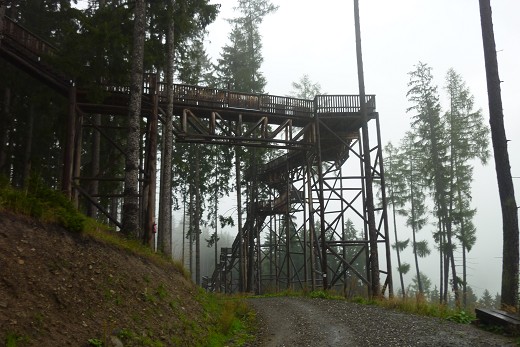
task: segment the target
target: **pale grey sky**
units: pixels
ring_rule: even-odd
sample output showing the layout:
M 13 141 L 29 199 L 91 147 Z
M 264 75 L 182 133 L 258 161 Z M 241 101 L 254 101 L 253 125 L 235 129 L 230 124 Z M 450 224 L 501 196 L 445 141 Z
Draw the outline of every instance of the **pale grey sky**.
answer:
M 463 77 L 474 96 L 476 108 L 481 108 L 488 120 L 487 96 L 478 0 L 360 0 L 361 28 L 366 92 L 376 95 L 377 107 L 380 117 L 383 141 L 397 144 L 408 127 L 410 121 L 405 109 L 409 106 L 406 98 L 408 74 L 420 60 L 431 66 L 442 98 L 445 74 L 451 66 Z M 332 94 L 358 94 L 352 0 L 326 0 L 319 2 L 308 0 L 272 0 L 280 9 L 266 18 L 262 26 L 264 63 L 261 69 L 267 80 L 266 92 L 273 95 L 287 95 L 291 90 L 291 83 L 298 80 L 304 74 L 308 74 L 312 80 L 321 84 L 323 93 Z M 478 210 L 474 221 L 477 227 L 477 243 L 469 255 L 469 283 L 479 295 L 486 287 L 493 294 L 500 291 L 501 269 L 502 225 L 493 158 L 485 168 L 476 162 L 473 188 L 473 204 Z M 520 105 L 516 99 L 520 97 L 520 19 L 520 0 L 492 0 L 493 19 L 498 56 L 506 130 L 509 140 L 509 153 L 513 176 L 520 176 Z M 227 43 L 230 27 L 224 19 L 234 17 L 235 0 L 220 1 L 214 0 L 213 3 L 222 3 L 220 19 L 209 27 L 208 52 L 215 60 L 219 55 L 221 47 Z M 434 251 L 429 258 L 421 260 L 422 266 L 434 284 L 438 282 L 438 254 Z M 516 199 L 520 201 L 520 179 L 515 179 Z M 419 236 L 426 237 L 433 227 L 423 228 Z M 403 231 L 403 237 L 409 237 L 409 231 Z

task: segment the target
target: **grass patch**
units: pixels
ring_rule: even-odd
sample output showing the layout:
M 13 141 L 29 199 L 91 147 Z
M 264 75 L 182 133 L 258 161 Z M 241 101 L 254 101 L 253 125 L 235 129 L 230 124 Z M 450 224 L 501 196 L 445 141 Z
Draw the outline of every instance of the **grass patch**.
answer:
M 129 329 L 121 329 L 119 333 L 118 332 L 118 337 L 121 339 L 125 346 L 132 346 L 161 347 L 165 346 L 161 341 L 155 338 L 149 334 L 141 335 L 134 332 Z
M 88 340 L 89 345 L 92 346 L 100 347 L 103 346 L 103 342 L 99 339 L 95 338 L 92 338 Z
M 12 332 L 8 332 L 5 337 L 4 339 L 5 347 L 16 347 L 25 346 L 27 342 L 29 342 L 28 338 L 27 338 L 23 336 Z
M 165 299 L 168 295 L 168 293 L 165 286 L 161 283 L 158 287 L 156 291 L 156 295 L 161 299 Z
M 204 342 L 200 342 L 199 346 L 217 347 L 218 346 L 242 346 L 248 342 L 252 342 L 254 338 L 255 321 L 256 317 L 253 311 L 247 306 L 243 296 L 235 296 L 211 294 L 200 292 L 198 298 L 199 302 L 202 304 L 206 313 L 206 320 L 210 327 L 207 338 Z
M 269 289 L 265 289 L 265 294 L 253 296 L 258 298 L 279 297 L 302 297 L 307 295 L 309 293 L 306 291 L 297 291 L 290 289 L 286 289 L 282 291 L 275 291 L 277 290 L 270 291 Z
M 333 292 L 321 290 L 317 290 L 309 293 L 306 295 L 312 298 L 318 298 L 334 300 L 344 300 L 344 297 L 340 296 Z
M 467 325 L 477 318 L 472 314 L 463 310 L 454 309 L 447 306 L 446 305 L 434 304 L 428 302 L 422 297 L 419 296 L 415 298 L 397 298 L 372 300 L 370 303 L 387 308 L 394 309 L 405 312 L 426 316 L 436 317 Z

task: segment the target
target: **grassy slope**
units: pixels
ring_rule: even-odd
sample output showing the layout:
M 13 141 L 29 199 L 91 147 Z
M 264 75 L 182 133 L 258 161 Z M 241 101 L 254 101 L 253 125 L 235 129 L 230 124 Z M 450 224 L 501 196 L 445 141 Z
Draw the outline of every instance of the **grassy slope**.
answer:
M 110 339 L 116 337 L 127 346 L 207 346 L 242 345 L 250 338 L 244 326 L 254 318 L 241 300 L 208 295 L 194 285 L 188 278 L 181 266 L 151 252 L 134 241 L 125 239 L 79 214 L 60 195 L 40 186 L 24 192 L 14 190 L 4 183 L 0 185 L 0 335 L 0 341 L 9 346 L 44 346 L 67 345 L 80 346 L 99 345 L 108 346 Z

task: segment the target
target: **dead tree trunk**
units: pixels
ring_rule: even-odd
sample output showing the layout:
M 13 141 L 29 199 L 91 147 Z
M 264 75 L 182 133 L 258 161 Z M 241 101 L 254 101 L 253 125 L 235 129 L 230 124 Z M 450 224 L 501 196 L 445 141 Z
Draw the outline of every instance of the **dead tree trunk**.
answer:
M 490 0 L 479 0 L 484 53 L 486 71 L 491 132 L 501 207 L 502 211 L 503 233 L 503 258 L 501 300 L 502 307 L 516 310 L 518 306 L 519 272 L 519 241 L 518 208 L 516 203 L 513 183 L 511 174 L 503 116 L 500 83 L 491 11 Z

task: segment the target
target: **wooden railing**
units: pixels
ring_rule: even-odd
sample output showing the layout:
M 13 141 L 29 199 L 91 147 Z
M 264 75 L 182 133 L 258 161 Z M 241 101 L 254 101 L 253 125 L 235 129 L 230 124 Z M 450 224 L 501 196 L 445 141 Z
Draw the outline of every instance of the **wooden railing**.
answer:
M 297 117 L 311 117 L 313 114 L 313 101 L 309 100 L 263 94 L 242 93 L 228 90 L 181 84 L 174 84 L 174 103 L 216 108 L 221 108 L 244 109 L 269 113 L 289 115 Z M 160 83 L 158 89 L 160 101 L 166 101 L 166 84 Z
M 355 113 L 360 111 L 360 95 L 319 95 L 315 97 L 316 113 Z M 366 102 L 367 112 L 370 113 L 375 112 L 376 107 L 375 102 L 375 95 L 366 95 Z
M 311 118 L 315 113 L 357 113 L 360 109 L 360 99 L 358 95 L 317 95 L 314 100 L 310 100 L 264 94 L 242 93 L 228 90 L 182 84 L 174 84 L 174 103 L 219 109 L 243 109 L 271 114 L 282 115 L 298 118 Z M 19 47 L 24 48 L 25 54 L 29 53 L 33 59 L 38 59 L 44 55 L 56 55 L 57 51 L 54 46 L 29 31 L 5 15 L 2 32 L 3 40 L 11 40 Z M 143 94 L 148 95 L 158 93 L 159 101 L 163 103 L 167 101 L 166 92 L 166 84 L 158 81 L 157 74 L 145 74 L 143 81 Z M 130 90 L 129 86 L 114 85 L 100 81 L 106 91 L 129 94 Z M 375 112 L 375 95 L 366 95 L 367 112 Z
M 50 44 L 17 23 L 7 16 L 4 16 L 4 27 L 1 35 L 3 35 L 3 40 L 9 39 L 14 42 L 19 46 L 21 46 L 28 52 L 32 53 L 37 58 L 46 55 L 55 55 L 57 51 L 55 47 Z
M 297 117 L 312 117 L 315 111 L 318 113 L 356 113 L 360 111 L 360 99 L 359 95 L 322 95 L 316 96 L 314 100 L 310 100 L 264 94 L 260 94 L 242 93 L 221 89 L 180 84 L 174 84 L 174 102 L 183 104 L 216 108 L 226 108 L 245 109 L 274 114 L 280 114 Z M 366 99 L 367 111 L 370 113 L 375 112 L 376 108 L 374 95 L 367 95 Z M 166 101 L 166 86 L 161 82 L 158 89 L 159 95 L 161 101 Z

